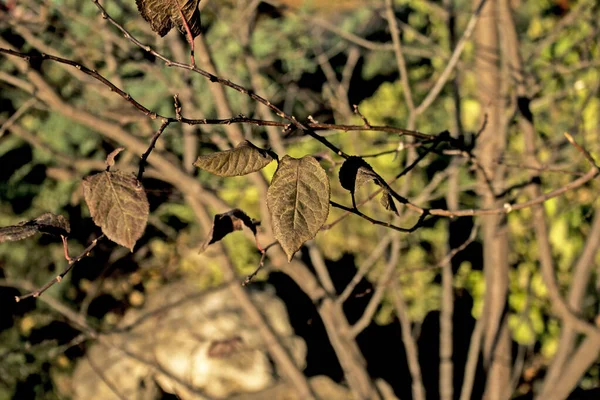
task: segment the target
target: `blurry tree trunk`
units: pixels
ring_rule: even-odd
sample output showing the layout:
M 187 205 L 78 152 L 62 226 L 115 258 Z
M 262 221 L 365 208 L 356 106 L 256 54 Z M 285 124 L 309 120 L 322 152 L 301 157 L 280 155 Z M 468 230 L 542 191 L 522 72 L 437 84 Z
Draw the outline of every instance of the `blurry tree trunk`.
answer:
M 597 358 L 600 351 L 600 337 L 590 336 L 574 350 L 578 333 L 571 322 L 563 319 L 560 339 L 553 359 L 549 366 L 539 399 L 561 399 L 568 396 L 584 373 Z M 510 69 L 516 90 L 516 98 L 519 114 L 519 126 L 525 137 L 526 158 L 528 165 L 540 166 L 537 156 L 537 138 L 533 115 L 529 107 L 530 100 L 527 93 L 526 79 L 520 49 L 519 41 L 512 16 L 512 11 L 508 0 L 501 0 L 500 15 L 503 22 L 502 36 L 506 43 L 506 55 L 511 64 Z M 567 298 L 568 304 L 576 313 L 581 309 L 585 292 L 590 280 L 594 265 L 593 260 L 600 246 L 600 208 L 597 207 L 595 215 L 583 249 L 573 268 L 573 275 Z M 540 263 L 548 269 L 554 270 L 554 267 L 545 210 L 542 205 L 537 205 L 532 208 L 532 214 L 535 222 L 534 227 L 540 253 Z M 530 198 L 538 196 L 542 193 L 541 182 L 529 187 Z M 536 174 L 533 170 L 529 178 L 534 178 Z
M 476 151 L 482 167 L 478 174 L 478 191 L 483 203 L 481 208 L 494 208 L 502 205 L 494 194 L 502 191 L 504 183 L 503 173 L 495 164 L 495 160 L 502 156 L 506 145 L 506 133 L 503 121 L 503 99 L 501 91 L 501 75 L 499 65 L 500 54 L 498 45 L 497 8 L 498 0 L 490 0 L 485 5 L 476 29 L 477 46 L 476 59 L 476 74 L 478 78 L 478 96 L 483 112 L 487 114 L 487 122 L 477 141 Z M 483 312 L 486 318 L 483 352 L 487 374 L 485 393 L 485 399 L 505 399 L 505 389 L 510 385 L 511 348 L 510 335 L 506 315 L 508 283 L 508 241 L 504 215 L 495 215 L 481 218 L 484 259 L 484 274 L 486 287 Z M 473 3 L 475 7 L 479 4 L 478 0 Z
M 440 347 L 439 388 L 441 400 L 450 400 L 454 399 L 453 346 L 454 339 L 453 330 L 454 298 L 454 279 L 451 259 L 442 268 L 442 294 L 440 310 Z M 459 178 L 458 159 L 453 159 L 448 168 L 448 189 L 446 195 L 447 208 L 451 210 L 459 209 Z M 457 74 L 451 82 L 452 97 L 454 101 L 454 124 L 452 135 L 455 139 L 463 135 L 461 116 L 460 94 Z M 454 0 L 444 0 L 444 7 L 447 12 L 447 23 L 450 51 L 454 51 L 457 42 L 455 28 Z M 452 236 L 454 232 L 452 221 L 448 221 L 448 237 L 446 253 L 452 251 Z

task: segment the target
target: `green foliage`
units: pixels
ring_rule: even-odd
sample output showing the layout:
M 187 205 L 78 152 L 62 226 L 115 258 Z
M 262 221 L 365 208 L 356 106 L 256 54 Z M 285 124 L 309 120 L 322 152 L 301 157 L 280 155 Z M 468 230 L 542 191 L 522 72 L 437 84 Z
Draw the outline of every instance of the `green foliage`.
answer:
M 600 46 L 590 38 L 599 27 L 586 15 L 561 30 L 561 34 L 549 42 L 561 18 L 550 11 L 554 2 L 548 1 L 522 2 L 515 20 L 524 48 L 527 78 L 534 88 L 531 109 L 541 141 L 537 153 L 543 163 L 568 165 L 565 169 L 589 169 L 586 159 L 574 159 L 572 149 L 564 146 L 562 131 L 571 131 L 598 160 L 600 152 L 597 87 Z M 204 10 L 206 35 L 219 75 L 251 87 L 247 58 L 249 52 L 258 63 L 263 96 L 283 106 L 302 121 L 310 114 L 336 115 L 322 95 L 326 84 L 315 56 L 322 51 L 331 59 L 344 57 L 348 43 L 327 32 L 317 32 L 302 14 L 283 18 L 258 15 L 252 37 L 240 39 L 239 9 L 211 4 Z M 12 226 L 48 212 L 73 216 L 78 239 L 69 245 L 72 252 L 82 251 L 89 241 L 90 227 L 79 221 L 89 216 L 81 200 L 80 180 L 92 173 L 92 166 L 75 167 L 64 160 L 102 160 L 116 144 L 65 114 L 48 110 L 40 103 L 18 120 L 19 126 L 34 134 L 40 144 L 10 133 L 0 137 L 0 159 L 27 148 L 32 153 L 0 183 L 0 226 Z M 200 255 L 197 250 L 206 235 L 195 223 L 194 209 L 163 187 L 147 195 L 157 204 L 152 211 L 148 238 L 140 239 L 140 251 L 131 256 L 109 247 L 106 264 L 135 266 L 135 273 L 95 269 L 95 274 L 106 273 L 98 284 L 93 274 L 74 282 L 56 286 L 46 294 L 79 305 L 83 296 L 109 295 L 129 306 L 135 306 L 131 293 L 140 293 L 140 286 L 149 291 L 174 277 L 183 276 L 204 288 L 224 282 L 220 256 L 209 247 Z M 217 115 L 215 104 L 210 98 L 210 81 L 149 62 L 114 30 L 106 37 L 97 33 L 103 24 L 92 1 L 48 0 L 56 31 L 40 29 L 40 40 L 58 54 L 92 66 L 152 110 L 173 116 L 172 95 L 185 86 L 191 88 L 195 107 L 182 110 L 186 117 L 211 118 Z M 511 238 L 509 312 L 508 320 L 514 340 L 521 345 L 538 345 L 545 363 L 555 353 L 561 326 L 552 316 L 546 288 L 541 278 L 531 213 L 528 209 L 508 214 L 506 222 Z M 303 242 L 313 237 L 327 259 L 337 260 L 349 252 L 360 267 L 388 230 L 351 215 L 325 232 L 317 234 L 321 226 L 344 216 L 346 211 L 326 208 L 323 193 L 331 191 L 331 200 L 350 206 L 351 198 L 337 178 L 340 159 L 317 161 L 310 156 L 310 165 L 322 187 L 317 194 L 305 192 L 305 199 L 318 200 L 318 220 L 297 231 L 283 220 L 286 211 L 299 216 L 314 203 L 291 207 L 288 201 L 275 213 L 278 236 L 290 258 Z M 280 175 L 291 158 L 284 158 L 279 171 L 267 151 L 246 145 L 224 153 L 206 145 L 213 134 L 224 140 L 223 126 L 199 127 L 195 131 L 200 141 L 198 179 L 226 204 L 242 209 L 250 217 L 259 217 L 264 197 L 250 177 L 218 178 L 206 171 L 225 177 L 259 171 L 280 193 L 271 194 L 271 209 L 283 194 L 293 196 L 308 184 L 301 173 L 283 181 Z M 447 254 L 448 224 L 438 222 L 404 237 L 396 275 L 413 321 L 421 323 L 429 312 L 440 309 L 439 269 L 428 269 Z M 394 1 L 410 28 L 403 30 L 403 45 L 432 52 L 431 61 L 416 55 L 406 56 L 415 103 L 422 100 L 448 62 L 450 40 L 444 19 L 430 9 L 435 2 Z M 361 51 L 361 62 L 354 74 L 360 94 L 350 93 L 370 123 L 405 127 L 409 114 L 393 51 Z M 570 285 L 572 268 L 588 236 L 590 213 L 598 206 L 596 183 L 545 203 L 557 278 L 562 289 Z M 130 105 L 103 86 L 80 79 L 78 70 L 45 62 L 39 69 L 65 102 L 94 112 L 147 142 L 154 129 Z M 42 343 L 31 348 L 26 344 L 33 329 L 50 324 L 50 313 L 37 310 L 15 320 L 15 328 L 0 332 L 0 354 L 9 353 L 0 366 L 0 396 L 10 397 L 12 387 L 51 364 L 52 371 L 62 371 L 58 357 L 50 354 L 56 343 Z M 36 284 L 42 284 L 66 264 L 59 239 L 37 237 L 0 246 L 0 266 L 5 277 L 26 277 Z M 412 140 L 378 132 L 330 132 L 326 138 L 350 155 L 366 155 L 406 147 L 395 153 L 366 159 L 374 171 L 388 181 L 423 149 L 409 149 Z M 469 42 L 458 67 L 462 124 L 467 137 L 481 128 L 481 115 L 488 107 L 477 99 L 477 77 L 472 69 L 476 48 Z M 429 182 L 444 170 L 448 157 L 433 154 L 427 160 L 441 163 L 438 169 L 417 167 L 410 176 L 393 183 L 391 187 L 426 207 L 442 204 L 447 182 L 431 193 L 423 193 Z M 108 2 L 108 12 L 145 43 L 172 56 L 169 40 L 158 40 L 140 18 L 132 2 Z M 453 128 L 454 101 L 448 84 L 432 107 L 416 121 L 418 131 L 433 133 Z M 465 260 L 455 274 L 455 288 L 473 297 L 473 317 L 482 316 L 486 283 L 480 266 Z M 254 272 L 261 256 L 254 242 L 240 231 L 221 238 L 240 275 Z M 365 6 L 337 21 L 341 30 L 367 36 L 378 11 Z M 410 212 L 396 216 L 373 201 L 360 208 L 367 216 L 408 227 L 417 219 Z M 474 173 L 466 168 L 459 173 L 460 208 L 478 207 Z M 180 128 L 171 126 L 158 143 L 176 163 L 186 151 Z M 316 140 L 293 139 L 286 143 L 287 155 L 298 159 L 325 150 Z M 521 160 L 526 146 L 517 126 L 509 125 L 510 138 L 504 161 Z M 380 188 L 367 170 L 359 184 L 356 172 L 352 189 L 358 203 Z M 255 114 L 255 104 L 239 93 L 225 92 L 235 113 Z M 3 84 L 0 97 L 17 110 L 31 95 Z M 543 174 L 541 179 L 544 192 L 573 181 L 571 174 Z M 375 321 L 386 325 L 394 320 L 392 302 L 385 296 Z M 528 181 L 528 170 L 507 165 L 509 187 Z M 471 2 L 457 1 L 459 33 L 470 15 Z M 264 129 L 252 126 L 243 132 L 249 139 L 263 147 Z M 366 277 L 373 283 L 379 278 L 387 260 L 381 256 Z M 112 310 L 103 314 L 101 323 L 114 326 L 119 312 Z M 509 193 L 510 201 L 528 201 L 528 195 L 518 188 Z M 0 71 L 19 77 L 19 71 L 0 58 Z M 130 248 L 141 237 L 141 228 L 123 244 Z M 336 61 L 331 67 L 340 79 L 345 61 Z M 51 391 L 38 384 L 39 398 L 52 398 Z M 111 67 L 105 53 L 110 44 L 116 63 Z M 137 156 L 122 161 L 128 167 L 137 166 Z M 31 178 L 40 166 L 45 172 L 39 180 Z M 337 123 L 363 123 L 357 116 Z M 28 204 L 17 214 L 11 205 L 23 204 Z M 583 304 L 594 304 L 598 300 L 588 295 Z M 0 111 L 0 123 L 13 113 Z M 153 24 L 154 30 L 163 33 L 166 26 Z M 295 94 L 289 100 L 288 86 L 295 86 Z M 177 14 L 170 22 L 182 29 Z M 247 155 L 233 162 L 241 148 Z M 47 172 L 59 169 L 61 179 Z M 25 355 L 32 355 L 33 362 L 24 362 Z M 221 171 L 223 166 L 234 167 L 231 172 Z M 597 366 L 588 376 L 598 377 Z M 583 6 L 591 8 L 592 1 L 582 1 Z

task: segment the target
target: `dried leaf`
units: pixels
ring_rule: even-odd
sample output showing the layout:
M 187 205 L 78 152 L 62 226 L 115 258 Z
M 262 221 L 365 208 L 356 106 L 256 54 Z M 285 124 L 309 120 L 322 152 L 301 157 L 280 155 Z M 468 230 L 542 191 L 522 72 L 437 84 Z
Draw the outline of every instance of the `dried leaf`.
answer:
M 399 213 L 396 206 L 392 196 L 389 192 L 388 190 L 384 190 L 380 202 L 381 204 L 386 210 L 394 212 L 395 214 L 399 216 Z
M 0 227 L 0 243 L 7 241 L 18 241 L 29 237 L 38 232 L 58 236 L 67 236 L 70 232 L 70 226 L 68 221 L 61 215 L 57 215 L 50 213 L 45 213 L 38 217 L 29 221 L 25 221 L 13 226 Z
M 380 185 L 378 175 L 373 170 L 371 166 L 360 157 L 352 156 L 347 159 L 342 165 L 339 172 L 339 179 L 342 187 L 353 193 L 364 184 L 372 180 L 374 180 L 376 184 Z
M 244 348 L 244 343 L 242 337 L 236 336 L 231 338 L 227 339 L 213 341 L 210 346 L 207 354 L 209 358 L 226 358 L 230 357 L 234 355 Z
M 123 147 L 119 147 L 115 149 L 108 155 L 107 154 L 106 161 L 107 170 L 114 166 L 115 161 L 115 157 L 122 151 L 126 149 Z
M 271 152 L 257 147 L 248 141 L 243 141 L 233 149 L 201 156 L 199 156 L 194 165 L 200 168 L 219 176 L 227 177 L 244 175 L 258 171 L 266 166 L 274 159 Z
M 83 181 L 84 198 L 89 208 L 93 220 L 96 225 L 102 228 L 103 233 L 111 240 L 133 251 L 134 244 L 142 235 L 145 229 L 149 212 L 149 206 L 144 189 L 139 181 L 131 174 L 119 171 L 115 172 L 103 172 L 86 177 Z
M 314 239 L 319 230 L 326 221 L 329 213 L 330 186 L 328 176 L 316 159 L 308 155 L 299 160 L 285 155 L 280 162 L 267 193 L 267 203 L 271 216 L 272 225 L 275 237 L 279 242 L 287 255 L 289 262 L 305 241 Z
M 34 226 L 22 225 L 16 225 L 14 226 L 9 226 L 0 228 L 0 243 L 8 241 L 16 241 L 24 239 L 34 235 L 38 230 Z
M 136 0 L 137 7 L 143 18 L 150 23 L 152 30 L 156 32 L 162 37 L 166 35 L 175 25 L 182 34 L 186 34 L 185 24 L 187 24 L 193 37 L 200 35 L 201 29 L 200 13 L 198 9 L 199 0 Z M 183 21 L 182 15 L 186 19 Z
M 207 238 L 201 247 L 201 252 L 205 250 L 207 246 L 221 240 L 228 234 L 242 229 L 244 225 L 250 229 L 256 237 L 257 231 L 256 227 L 258 223 L 252 219 L 243 211 L 239 209 L 234 209 L 224 213 L 215 215 L 212 228 Z

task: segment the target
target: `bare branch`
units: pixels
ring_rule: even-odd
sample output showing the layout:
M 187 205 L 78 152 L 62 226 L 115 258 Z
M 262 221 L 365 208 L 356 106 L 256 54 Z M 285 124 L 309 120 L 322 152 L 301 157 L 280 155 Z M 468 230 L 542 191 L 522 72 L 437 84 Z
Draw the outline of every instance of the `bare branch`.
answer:
M 55 284 L 61 282 L 65 276 L 69 273 L 76 263 L 85 257 L 87 257 L 100 240 L 105 236 L 102 234 L 91 242 L 91 243 L 84 251 L 74 258 L 71 258 L 65 249 L 65 257 L 68 261 L 68 266 L 59 274 L 51 280 L 39 288 L 24 295 L 18 296 L 15 297 L 15 301 L 19 302 L 30 297 L 37 298 L 43 293 Z

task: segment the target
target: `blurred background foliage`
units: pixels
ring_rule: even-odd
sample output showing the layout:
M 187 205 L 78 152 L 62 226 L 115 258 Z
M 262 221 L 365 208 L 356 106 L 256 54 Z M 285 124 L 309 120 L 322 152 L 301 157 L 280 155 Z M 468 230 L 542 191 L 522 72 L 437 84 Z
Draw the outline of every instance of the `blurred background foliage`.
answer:
M 249 53 L 258 63 L 263 96 L 301 120 L 362 124 L 349 110 L 356 103 L 370 123 L 406 127 L 407 112 L 392 50 L 362 50 L 324 27 L 332 25 L 381 45 L 391 43 L 381 1 L 298 2 L 281 0 L 290 8 L 278 9 L 276 3 L 260 3 L 251 38 L 237 23 L 248 10 L 245 1 L 201 1 L 204 34 L 219 75 L 247 87 L 253 86 L 246 59 Z M 14 224 L 50 212 L 67 215 L 72 225 L 71 252 L 77 255 L 98 233 L 81 198 L 81 178 L 101 168 L 106 154 L 119 145 L 35 101 L 24 90 L 0 81 L 0 122 L 4 122 L 20 108 L 28 107 L 12 128 L 0 134 L 0 226 Z M 589 167 L 564 140 L 562 131 L 570 131 L 595 156 L 600 158 L 600 76 L 599 14 L 592 1 L 569 2 L 571 8 L 589 9 L 564 27 L 561 1 L 515 1 L 517 27 L 524 51 L 528 83 L 535 89 L 531 105 L 542 142 L 537 152 L 543 162 L 576 173 Z M 150 174 L 145 183 L 152 209 L 149 225 L 134 254 L 103 241 L 93 255 L 79 264 L 66 281 L 43 294 L 60 299 L 94 320 L 98 327 L 112 327 L 127 308 L 142 305 L 145 294 L 180 276 L 207 287 L 222 283 L 223 276 L 211 249 L 198 255 L 198 246 L 205 235 L 194 222 L 194 214 L 179 193 Z M 0 19 L 0 37 L 24 51 L 44 51 L 81 62 L 98 71 L 150 109 L 170 116 L 173 112 L 172 95 L 187 86 L 193 94 L 193 106 L 182 104 L 187 118 L 217 118 L 207 80 L 167 67 L 128 42 L 102 19 L 92 1 L 70 0 L 19 1 L 20 20 Z M 15 288 L 0 288 L 0 398 L 62 398 L 59 389 L 83 351 L 78 332 L 34 300 L 14 305 Z M 553 318 L 539 271 L 530 211 L 525 210 L 508 215 L 511 242 L 510 325 L 514 341 L 539 354 L 538 369 L 554 354 L 558 336 L 558 321 Z M 402 29 L 410 79 L 417 103 L 422 100 L 450 57 L 450 40 L 443 15 L 432 11 L 441 7 L 441 2 L 397 0 L 396 15 L 406 26 Z M 440 305 L 439 269 L 401 273 L 434 265 L 447 253 L 447 220 L 440 219 L 403 238 L 399 277 L 413 322 L 418 326 Z M 121 125 L 146 142 L 157 127 L 108 89 L 74 70 L 46 61 L 38 67 L 64 99 Z M 570 270 L 585 241 L 593 209 L 598 207 L 596 182 L 546 203 L 559 283 L 566 288 L 571 278 Z M 45 236 L 0 245 L 0 275 L 9 280 L 27 280 L 39 286 L 65 266 L 60 242 Z M 411 141 L 385 132 L 328 132 L 328 139 L 348 153 L 363 155 L 392 151 L 367 160 L 384 178 L 393 178 L 408 157 Z M 350 254 L 359 267 L 389 231 L 352 216 L 317 236 L 316 243 L 332 263 Z M 444 207 L 447 180 L 443 174 L 451 156 L 436 153 L 417 167 L 401 189 L 421 205 Z M 111 16 L 151 47 L 177 60 L 176 44 L 186 49 L 183 36 L 173 31 L 164 40 L 154 35 L 136 12 L 135 1 L 107 0 L 102 2 Z M 482 105 L 477 101 L 474 44 L 469 42 L 457 68 L 464 135 L 467 143 L 480 128 Z M 248 177 L 222 179 L 196 170 L 197 179 L 227 203 L 255 217 L 260 215 L 261 194 Z M 455 267 L 455 289 L 473 298 L 472 314 L 476 319 L 481 314 L 484 286 L 481 259 L 463 256 Z M 420 131 L 434 134 L 446 130 L 457 133 L 453 117 L 455 104 L 447 88 L 415 126 Z M 260 256 L 251 239 L 238 232 L 224 239 L 241 276 L 256 269 Z M 527 171 L 519 167 L 525 146 L 516 125 L 510 125 L 510 142 L 504 160 L 498 160 L 509 172 L 508 187 L 527 181 Z M 335 77 L 342 80 L 350 52 L 361 53 L 349 77 L 347 99 L 340 99 L 327 77 L 318 56 L 324 55 Z M 162 137 L 158 148 L 183 163 L 184 137 L 181 125 L 172 125 Z M 222 126 L 196 126 L 192 131 L 199 139 L 199 153 L 217 151 L 216 143 L 226 140 Z M 467 161 L 460 172 L 461 208 L 477 207 L 475 174 Z M 324 147 L 308 137 L 292 137 L 285 141 L 286 152 L 293 156 L 323 153 Z M 332 180 L 332 200 L 349 205 L 349 197 L 336 180 L 340 162 L 322 161 Z M 254 117 L 258 105 L 239 93 L 227 91 L 234 112 Z M 574 179 L 573 173 L 547 173 L 544 190 L 559 187 Z M 257 145 L 268 146 L 266 133 L 261 127 L 243 126 L 244 134 Z M 471 15 L 471 1 L 456 0 L 458 33 Z M 375 200 L 363 207 L 366 213 L 385 222 L 392 218 Z M 123 152 L 116 165 L 121 170 L 136 171 L 138 157 Z M 598 290 L 590 290 L 583 314 L 589 317 L 598 313 Z M 392 305 L 385 299 L 376 319 L 382 325 L 393 320 Z M 21 77 L 14 65 L 2 56 L 0 74 Z M 599 367 L 590 370 L 581 386 L 598 384 Z M 380 259 L 367 277 L 376 280 L 386 262 Z M 528 199 L 517 185 L 509 196 L 514 202 Z M 376 188 L 371 182 L 359 191 L 358 198 L 364 198 Z M 330 223 L 344 213 L 331 209 Z M 276 165 L 262 171 L 270 179 Z M 414 217 L 405 217 L 404 226 L 414 222 Z M 427 188 L 433 179 L 439 179 L 438 186 Z M 472 243 L 468 252 L 476 252 L 478 243 Z M 268 270 L 257 277 L 266 280 Z

